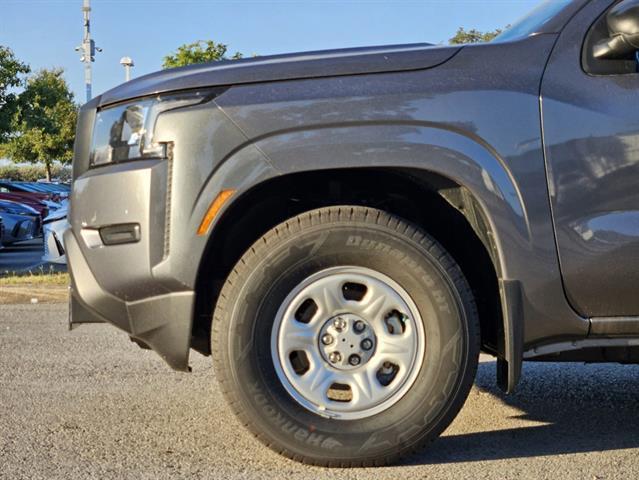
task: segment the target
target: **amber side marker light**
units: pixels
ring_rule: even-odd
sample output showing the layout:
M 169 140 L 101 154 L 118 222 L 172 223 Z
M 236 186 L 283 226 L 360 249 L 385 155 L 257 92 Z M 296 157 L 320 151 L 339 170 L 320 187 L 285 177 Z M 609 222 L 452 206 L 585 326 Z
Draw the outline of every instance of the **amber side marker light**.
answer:
M 232 189 L 225 189 L 220 192 L 215 198 L 209 207 L 205 215 L 202 220 L 200 225 L 197 231 L 197 235 L 201 236 L 207 233 L 211 224 L 221 209 L 227 201 L 236 191 Z

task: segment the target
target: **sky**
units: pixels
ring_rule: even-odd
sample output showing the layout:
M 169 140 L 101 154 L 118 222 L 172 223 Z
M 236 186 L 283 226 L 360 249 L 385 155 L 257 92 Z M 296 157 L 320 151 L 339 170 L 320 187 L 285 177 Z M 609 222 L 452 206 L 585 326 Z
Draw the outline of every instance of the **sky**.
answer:
M 343 47 L 427 42 L 444 44 L 460 26 L 482 30 L 492 30 L 512 23 L 538 4 L 540 0 L 239 0 L 231 1 L 193 0 L 92 0 L 91 35 L 103 52 L 97 53 L 93 69 L 93 95 L 99 94 L 124 81 L 124 69 L 119 63 L 121 57 L 130 56 L 134 59 L 133 77 L 160 69 L 163 57 L 173 51 L 181 44 L 210 39 L 228 45 L 231 53 L 239 51 L 246 55 L 260 55 Z M 65 76 L 79 102 L 85 102 L 83 65 L 74 49 L 82 40 L 82 0 L 0 0 L 0 45 L 9 46 L 19 58 L 35 69 L 61 67 L 65 69 Z

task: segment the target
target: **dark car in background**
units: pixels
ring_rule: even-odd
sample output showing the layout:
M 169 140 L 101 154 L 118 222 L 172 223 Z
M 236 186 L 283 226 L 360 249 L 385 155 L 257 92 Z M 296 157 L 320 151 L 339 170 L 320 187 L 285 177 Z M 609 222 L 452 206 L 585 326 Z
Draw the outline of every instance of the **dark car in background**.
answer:
M 40 214 L 34 209 L 24 204 L 0 199 L 0 217 L 2 221 L 4 229 L 0 241 L 3 245 L 8 245 L 17 242 L 30 240 L 42 234 L 41 226 L 42 226 Z
M 139 77 L 90 101 L 80 111 L 74 157 L 70 228 L 63 236 L 72 279 L 70 324 L 108 321 L 124 330 L 141 346 L 154 349 L 173 369 L 188 372 L 191 348 L 213 357 L 218 381 L 234 412 L 263 443 L 294 460 L 329 466 L 384 465 L 436 438 L 458 414 L 473 384 L 480 350 L 497 357 L 497 384 L 508 393 L 516 389 L 523 361 L 639 362 L 639 72 L 639 0 L 550 0 L 489 43 L 466 46 L 404 45 L 303 53 L 190 66 Z
M 49 214 L 49 208 L 46 202 L 50 201 L 50 195 L 41 193 L 21 192 L 10 192 L 5 188 L 0 186 L 0 200 L 1 200 L 24 204 L 37 211 L 38 214 L 43 218 Z

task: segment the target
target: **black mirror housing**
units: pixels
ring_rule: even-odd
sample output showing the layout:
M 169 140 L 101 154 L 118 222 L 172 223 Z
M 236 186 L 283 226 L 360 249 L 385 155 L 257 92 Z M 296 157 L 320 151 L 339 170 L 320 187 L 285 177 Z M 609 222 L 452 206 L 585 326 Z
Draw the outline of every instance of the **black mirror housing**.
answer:
M 593 46 L 593 57 L 599 59 L 627 59 L 632 58 L 639 49 L 639 0 L 626 0 L 617 4 L 607 13 L 606 18 L 609 34 L 608 38 L 602 39 Z

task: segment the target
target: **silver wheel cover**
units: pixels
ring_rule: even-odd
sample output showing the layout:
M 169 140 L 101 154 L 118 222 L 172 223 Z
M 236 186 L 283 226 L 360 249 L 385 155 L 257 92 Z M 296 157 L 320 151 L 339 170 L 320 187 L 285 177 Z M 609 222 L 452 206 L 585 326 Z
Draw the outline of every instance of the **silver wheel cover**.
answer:
M 371 269 L 353 266 L 345 266 L 323 270 L 307 278 L 291 291 L 277 312 L 271 335 L 271 352 L 276 372 L 281 383 L 296 402 L 312 412 L 327 417 L 346 420 L 366 418 L 388 409 L 403 397 L 413 384 L 422 366 L 426 344 L 423 324 L 416 305 L 405 290 L 389 277 Z

